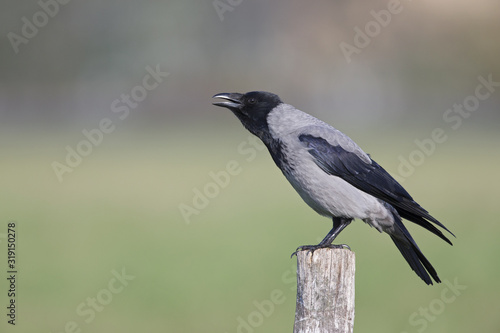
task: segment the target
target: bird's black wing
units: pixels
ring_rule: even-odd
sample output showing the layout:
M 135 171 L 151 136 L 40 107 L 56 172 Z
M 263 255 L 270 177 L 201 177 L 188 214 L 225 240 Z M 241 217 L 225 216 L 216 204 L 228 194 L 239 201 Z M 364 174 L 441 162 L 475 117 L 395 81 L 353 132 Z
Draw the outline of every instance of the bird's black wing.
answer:
M 362 160 L 358 154 L 354 152 L 350 152 L 344 149 L 339 145 L 333 145 L 323 138 L 308 134 L 301 134 L 298 138 L 314 158 L 315 163 L 325 172 L 343 179 L 358 189 L 367 193 L 388 203 L 394 207 L 400 216 L 421 226 L 432 232 L 450 244 L 452 244 L 448 238 L 444 236 L 440 230 L 426 220 L 428 220 L 443 228 L 452 234 L 449 230 L 417 203 L 413 199 L 410 195 L 389 173 L 373 160 L 369 164 Z

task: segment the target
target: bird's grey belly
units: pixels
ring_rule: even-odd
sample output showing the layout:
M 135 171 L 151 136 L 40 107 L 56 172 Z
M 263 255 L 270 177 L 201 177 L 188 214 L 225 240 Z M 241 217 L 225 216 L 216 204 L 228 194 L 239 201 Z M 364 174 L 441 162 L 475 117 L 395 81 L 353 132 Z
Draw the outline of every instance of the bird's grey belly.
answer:
M 337 176 L 329 175 L 319 168 L 314 162 L 310 160 L 306 162 L 303 159 L 300 164 L 292 164 L 292 168 L 285 168 L 283 172 L 285 176 L 306 203 L 318 213 L 325 216 L 330 216 L 362 219 L 376 227 L 378 227 L 368 221 L 387 216 L 387 210 L 379 200 L 372 196 L 356 188 Z

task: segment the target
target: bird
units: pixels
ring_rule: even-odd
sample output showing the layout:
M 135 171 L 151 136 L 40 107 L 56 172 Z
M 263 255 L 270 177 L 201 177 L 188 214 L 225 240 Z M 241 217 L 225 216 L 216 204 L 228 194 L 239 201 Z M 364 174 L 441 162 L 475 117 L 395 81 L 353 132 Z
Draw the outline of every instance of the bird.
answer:
M 229 109 L 240 121 L 246 129 L 261 140 L 267 148 L 274 162 L 303 200 L 317 213 L 332 219 L 333 227 L 319 244 L 299 246 L 296 251 L 312 251 L 322 248 L 345 248 L 345 244 L 333 244 L 335 237 L 355 219 L 360 219 L 380 232 L 387 233 L 411 268 L 428 286 L 433 284 L 431 276 L 436 283 L 442 282 L 435 269 L 423 254 L 403 223 L 402 218 L 410 221 L 426 229 L 452 245 L 452 243 L 435 225 L 439 226 L 455 237 L 453 233 L 414 200 L 406 190 L 381 166 L 366 153 L 348 136 L 332 126 L 313 116 L 283 102 L 278 95 L 264 91 L 252 91 L 245 93 L 218 93 L 211 98 L 219 100 L 212 105 Z

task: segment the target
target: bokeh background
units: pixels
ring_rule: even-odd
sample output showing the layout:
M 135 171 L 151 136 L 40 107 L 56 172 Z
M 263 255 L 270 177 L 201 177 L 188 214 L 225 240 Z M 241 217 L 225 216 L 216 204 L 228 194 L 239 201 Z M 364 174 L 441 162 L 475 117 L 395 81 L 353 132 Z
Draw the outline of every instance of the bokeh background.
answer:
M 332 222 L 315 214 L 294 192 L 261 146 L 254 142 L 229 111 L 211 106 L 211 96 L 221 92 L 265 90 L 279 94 L 283 100 L 324 120 L 350 135 L 360 146 L 401 181 L 413 197 L 456 234 L 453 248 L 415 225 L 408 226 L 422 250 L 435 267 L 444 283 L 428 287 L 411 271 L 388 237 L 357 221 L 337 238 L 357 252 L 355 332 L 499 332 L 499 225 L 498 221 L 500 92 L 500 4 L 496 1 L 283 1 L 69 1 L 0 1 L 0 103 L 1 187 L 0 252 L 2 276 L 7 276 L 7 223 L 17 222 L 17 326 L 7 324 L 7 279 L 0 279 L 1 331 L 34 332 L 290 332 L 293 326 L 295 302 L 295 258 L 289 256 L 298 245 L 315 243 L 329 231 Z M 459 114 L 452 109 L 466 101 L 472 110 Z M 476 89 L 489 96 L 474 105 Z M 434 129 L 441 129 L 439 142 L 431 141 Z M 481 85 L 480 77 L 494 82 L 489 89 Z M 282 296 L 272 304 L 272 293 Z

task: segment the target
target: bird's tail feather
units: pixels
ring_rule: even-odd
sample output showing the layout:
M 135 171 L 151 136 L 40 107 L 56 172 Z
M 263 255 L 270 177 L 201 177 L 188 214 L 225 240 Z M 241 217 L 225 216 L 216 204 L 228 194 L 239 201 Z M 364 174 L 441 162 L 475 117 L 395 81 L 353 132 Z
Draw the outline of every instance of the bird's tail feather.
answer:
M 401 217 L 406 219 L 421 226 L 422 227 L 430 231 L 451 245 L 453 245 L 451 241 L 438 229 L 433 225 L 420 216 L 407 211 L 398 211 L 398 212 Z M 443 226 L 443 228 L 449 232 L 454 236 L 456 236 L 454 234 L 450 232 L 447 228 Z M 439 225 L 441 225 L 442 226 L 443 225 L 439 223 Z
M 437 283 L 441 282 L 435 270 L 428 260 L 427 260 L 418 247 L 410 242 L 402 240 L 391 235 L 391 238 L 397 247 L 412 269 L 426 284 L 430 285 L 434 284 L 428 274 L 430 274 Z
M 438 283 L 441 282 L 435 270 L 431 264 L 423 254 L 402 222 L 398 214 L 393 210 L 393 215 L 395 223 L 394 226 L 394 232 L 389 235 L 413 271 L 428 285 L 432 285 L 433 283 L 429 275 Z
M 405 200 L 399 204 L 394 206 L 400 216 L 425 228 L 434 233 L 440 237 L 451 245 L 453 244 L 435 227 L 431 223 L 427 222 L 430 221 L 439 226 L 448 232 L 455 237 L 456 237 L 452 232 L 436 219 L 432 216 L 422 207 L 416 202 L 412 200 Z

